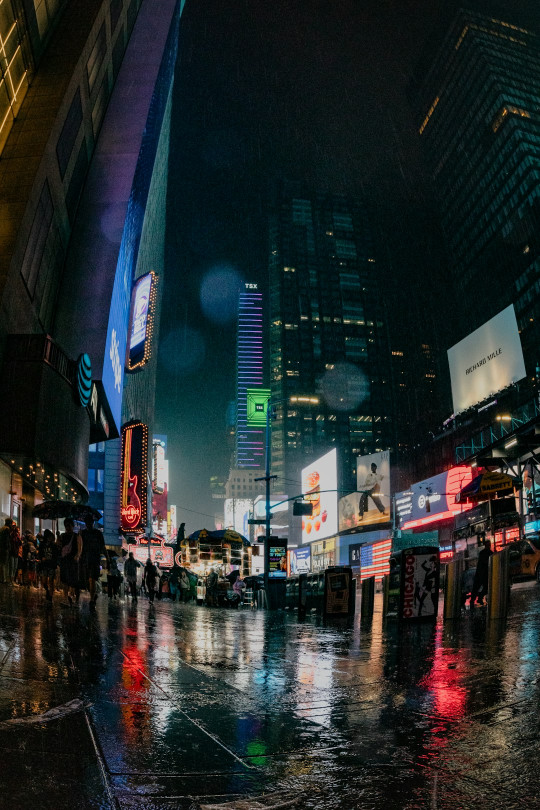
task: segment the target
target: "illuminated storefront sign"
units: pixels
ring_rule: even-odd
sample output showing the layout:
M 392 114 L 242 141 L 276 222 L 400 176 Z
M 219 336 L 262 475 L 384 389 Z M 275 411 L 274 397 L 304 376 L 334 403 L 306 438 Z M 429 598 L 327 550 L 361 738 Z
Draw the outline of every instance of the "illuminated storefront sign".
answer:
M 147 515 L 147 494 L 146 490 L 147 472 L 148 430 L 145 424 L 138 422 L 124 425 L 122 429 L 122 457 L 121 480 L 121 528 L 127 532 L 142 532 L 146 529 Z
M 336 534 L 338 530 L 337 462 L 337 451 L 334 449 L 307 467 L 302 470 L 302 490 L 305 500 L 311 503 L 313 508 L 312 516 L 303 518 L 302 523 L 302 539 L 304 543 L 329 537 Z
M 127 363 L 127 369 L 135 370 L 148 362 L 151 352 L 151 348 L 156 297 L 156 275 L 151 271 L 137 280 L 133 289 L 131 309 L 131 324 Z

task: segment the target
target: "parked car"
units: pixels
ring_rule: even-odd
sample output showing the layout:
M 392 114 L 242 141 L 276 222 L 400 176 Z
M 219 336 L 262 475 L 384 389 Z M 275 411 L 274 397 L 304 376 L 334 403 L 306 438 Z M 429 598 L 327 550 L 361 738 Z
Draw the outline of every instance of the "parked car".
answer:
M 513 581 L 517 581 L 523 579 L 534 578 L 540 583 L 540 540 L 536 538 L 526 538 L 509 544 L 509 574 Z

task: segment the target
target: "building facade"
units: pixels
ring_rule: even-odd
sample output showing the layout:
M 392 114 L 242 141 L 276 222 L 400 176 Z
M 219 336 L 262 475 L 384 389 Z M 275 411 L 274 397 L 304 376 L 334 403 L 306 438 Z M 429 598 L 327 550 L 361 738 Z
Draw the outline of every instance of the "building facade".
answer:
M 301 469 L 333 447 L 338 449 L 338 478 L 340 490 L 355 490 L 356 456 L 389 448 L 392 443 L 392 409 L 390 353 L 382 280 L 365 208 L 360 200 L 335 195 L 312 193 L 281 197 L 270 221 L 269 267 L 270 289 L 270 356 L 272 401 L 274 408 L 272 427 L 272 473 L 277 476 L 276 491 L 301 493 Z
M 540 127 L 540 38 L 534 33 L 508 19 L 501 20 L 462 10 L 448 32 L 435 58 L 418 83 L 414 93 L 418 111 L 418 131 L 425 148 L 439 200 L 443 226 L 449 249 L 450 270 L 459 306 L 453 317 L 456 342 L 511 303 L 515 306 L 529 378 L 535 376 L 540 336 Z
M 14 516 L 23 528 L 33 528 L 32 507 L 45 497 L 85 501 L 88 485 L 101 486 L 95 477 L 88 480 L 88 446 L 120 435 L 124 381 L 124 364 L 132 288 L 149 210 L 149 194 L 172 81 L 179 20 L 183 3 L 175 0 L 88 0 L 84 3 L 43 0 L 39 2 L 4 0 L 0 7 L 0 32 L 6 61 L 2 60 L 0 143 L 1 234 L 0 243 L 0 352 L 1 372 L 0 483 L 1 512 Z M 93 458 L 92 471 L 103 470 L 105 503 L 108 471 L 107 449 L 104 460 Z M 115 510 L 113 536 L 117 538 L 118 514 Z

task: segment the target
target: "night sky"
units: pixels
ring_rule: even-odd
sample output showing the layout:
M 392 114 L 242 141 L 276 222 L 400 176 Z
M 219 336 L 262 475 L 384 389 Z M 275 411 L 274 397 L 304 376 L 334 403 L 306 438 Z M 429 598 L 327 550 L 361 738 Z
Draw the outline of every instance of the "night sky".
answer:
M 170 158 L 165 286 L 156 405 L 156 432 L 169 435 L 170 503 L 175 503 L 188 531 L 214 524 L 211 517 L 223 504 L 210 498 L 208 483 L 211 474 L 227 475 L 229 460 L 224 441 L 226 405 L 234 398 L 235 334 L 235 304 L 239 281 L 256 281 L 266 289 L 266 210 L 270 192 L 280 180 L 302 181 L 317 189 L 363 194 L 374 211 L 384 239 L 389 265 L 406 299 L 410 287 L 444 287 L 445 258 L 432 195 L 407 95 L 407 87 L 419 60 L 429 54 L 460 4 L 449 0 L 279 0 L 187 1 L 181 24 L 180 51 L 175 83 Z M 505 3 L 482 1 L 467 5 L 528 26 L 539 22 L 537 0 L 515 0 Z

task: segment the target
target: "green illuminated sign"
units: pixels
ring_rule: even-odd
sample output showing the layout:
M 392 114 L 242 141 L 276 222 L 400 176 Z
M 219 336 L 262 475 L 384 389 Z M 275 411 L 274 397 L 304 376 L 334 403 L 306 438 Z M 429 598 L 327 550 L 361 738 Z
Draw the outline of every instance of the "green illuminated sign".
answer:
M 266 415 L 268 402 L 270 398 L 270 389 L 256 388 L 248 388 L 246 392 L 247 398 L 247 426 L 264 426 L 266 423 Z

